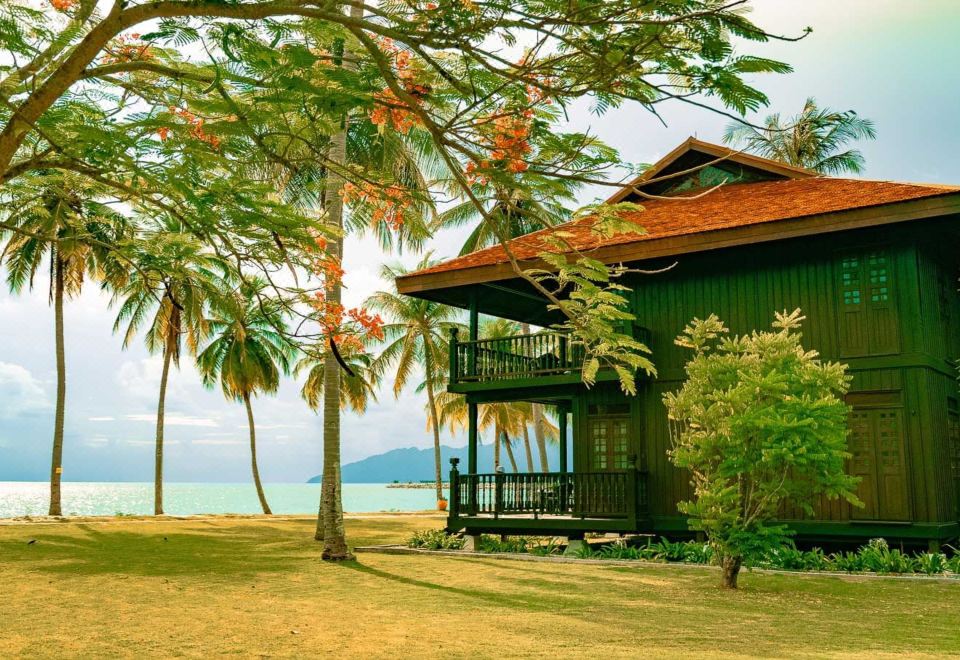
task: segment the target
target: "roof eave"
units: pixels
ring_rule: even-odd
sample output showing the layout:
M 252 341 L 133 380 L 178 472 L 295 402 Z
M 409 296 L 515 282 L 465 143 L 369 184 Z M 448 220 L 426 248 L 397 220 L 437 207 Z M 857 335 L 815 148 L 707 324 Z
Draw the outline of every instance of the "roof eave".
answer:
M 948 192 L 941 195 L 912 200 L 723 229 L 659 238 L 649 238 L 644 240 L 598 248 L 591 252 L 591 257 L 607 263 L 627 263 L 738 246 L 924 219 L 960 213 L 960 192 Z M 414 273 L 396 279 L 398 292 L 413 296 L 435 290 L 517 278 L 517 274 L 509 262 L 498 263 L 453 270 L 419 274 Z M 522 268 L 544 267 L 543 263 L 536 259 L 521 261 Z

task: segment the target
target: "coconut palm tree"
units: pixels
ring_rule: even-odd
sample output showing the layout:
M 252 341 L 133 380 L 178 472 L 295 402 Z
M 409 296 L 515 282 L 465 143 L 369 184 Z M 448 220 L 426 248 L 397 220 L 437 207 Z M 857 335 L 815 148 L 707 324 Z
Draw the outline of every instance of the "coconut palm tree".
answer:
M 505 453 L 514 473 L 519 471 L 513 452 L 513 440 L 525 434 L 528 426 L 532 421 L 532 403 L 520 401 L 518 402 L 497 402 L 478 405 L 478 428 L 480 432 L 492 431 L 494 454 L 494 469 L 498 470 L 502 464 L 502 449 Z M 444 392 L 437 395 L 438 428 L 447 427 L 452 433 L 466 429 L 468 410 L 465 399 L 462 395 Z M 554 428 L 547 419 L 544 423 L 550 428 Z
M 284 323 L 277 301 L 257 295 L 264 289 L 264 282 L 254 280 L 237 291 L 226 291 L 210 299 L 211 316 L 208 320 L 211 340 L 197 357 L 197 365 L 205 386 L 212 388 L 218 381 L 226 398 L 244 402 L 248 421 L 252 473 L 258 497 L 264 514 L 271 514 L 261 483 L 257 460 L 255 426 L 251 400 L 257 393 L 275 393 L 278 389 L 281 373 L 289 373 L 293 351 L 282 335 L 276 330 Z
M 155 484 L 154 515 L 163 515 L 163 469 L 165 402 L 171 363 L 179 368 L 184 342 L 190 355 L 195 355 L 209 328 L 204 312 L 205 304 L 218 279 L 217 271 L 222 269 L 217 259 L 204 251 L 195 238 L 173 225 L 168 225 L 138 248 L 133 260 L 136 266 L 123 286 L 114 290 L 112 304 L 120 303 L 113 331 L 124 329 L 123 347 L 127 348 L 140 331 L 145 327 L 145 345 L 152 354 L 161 353 L 162 367 L 158 399 L 155 444 Z
M 384 314 L 389 321 L 384 327 L 385 346 L 375 362 L 375 368 L 383 372 L 393 366 L 395 377 L 393 390 L 396 397 L 408 385 L 419 367 L 423 372 L 423 380 L 416 389 L 427 393 L 428 424 L 434 431 L 435 483 L 438 502 L 443 499 L 439 425 L 439 411 L 437 405 L 437 394 L 446 378 L 448 369 L 448 337 L 452 328 L 464 329 L 462 325 L 456 322 L 457 311 L 453 308 L 430 301 L 400 295 L 394 290 L 377 292 L 366 301 L 367 306 Z M 381 271 L 381 277 L 390 281 L 410 271 L 398 266 L 384 266 Z M 426 268 L 434 263 L 429 253 L 420 260 L 414 270 Z
M 864 157 L 858 149 L 846 149 L 847 144 L 857 140 L 874 139 L 876 134 L 873 122 L 859 116 L 853 110 L 839 111 L 819 107 L 813 97 L 807 99 L 800 114 L 782 121 L 779 114 L 771 114 L 764 120 L 763 128 L 759 129 L 735 121 L 726 127 L 723 137 L 723 142 L 736 146 L 763 157 L 827 174 L 860 173 L 864 166 Z
M 374 368 L 374 358 L 366 353 L 346 353 L 341 347 L 341 357 L 353 375 L 342 374 L 339 380 L 340 411 L 350 409 L 359 414 L 364 414 L 370 401 L 377 401 L 376 395 L 381 375 Z M 304 355 L 295 365 L 294 373 L 298 375 L 306 372 L 306 378 L 301 390 L 301 396 L 313 411 L 319 413 L 323 406 L 326 363 L 326 355 Z M 324 541 L 323 516 L 318 514 L 314 540 Z M 339 365 L 334 368 L 340 369 Z
M 125 273 L 118 251 L 129 236 L 127 221 L 109 206 L 97 201 L 102 195 L 102 191 L 85 179 L 71 174 L 50 174 L 36 186 L 36 193 L 27 197 L 25 204 L 8 206 L 6 221 L 9 237 L 0 254 L 0 262 L 6 261 L 8 286 L 16 294 L 26 287 L 32 289 L 37 274 L 45 263 L 49 265 L 49 299 L 54 308 L 55 348 L 57 387 L 51 463 L 49 516 L 62 516 L 61 494 L 62 464 L 66 395 L 66 367 L 64 325 L 64 300 L 79 294 L 86 278 L 115 282 L 122 281 Z

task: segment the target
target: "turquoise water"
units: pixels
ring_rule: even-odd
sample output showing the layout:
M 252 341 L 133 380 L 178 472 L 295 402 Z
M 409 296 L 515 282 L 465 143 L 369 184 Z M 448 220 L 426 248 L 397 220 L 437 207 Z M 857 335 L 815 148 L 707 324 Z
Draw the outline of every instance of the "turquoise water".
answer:
M 153 505 L 153 483 L 111 483 L 65 482 L 62 486 L 62 507 L 65 515 L 80 515 L 151 514 Z M 171 515 L 223 513 L 251 514 L 261 512 L 253 484 L 168 483 L 164 487 L 164 512 Z M 408 511 L 433 509 L 437 506 L 433 489 L 411 489 L 389 488 L 384 484 L 343 484 L 343 509 L 348 512 Z M 45 515 L 48 509 L 49 487 L 46 482 L 0 482 L 0 518 L 30 515 Z M 318 509 L 320 484 L 265 484 L 266 497 L 274 514 L 314 514 Z

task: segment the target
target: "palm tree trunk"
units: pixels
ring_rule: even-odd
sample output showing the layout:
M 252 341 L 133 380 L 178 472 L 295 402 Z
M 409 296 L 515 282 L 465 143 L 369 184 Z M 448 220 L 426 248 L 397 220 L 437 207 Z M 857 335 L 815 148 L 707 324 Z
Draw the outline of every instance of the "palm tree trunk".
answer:
M 546 447 L 546 441 L 544 431 L 544 413 L 542 405 L 538 403 L 532 403 L 531 408 L 531 414 L 534 431 L 534 435 L 538 450 L 540 466 L 540 471 L 545 473 L 549 471 L 548 458 Z M 528 336 L 531 332 L 529 323 L 521 323 L 521 333 Z M 529 440 L 525 432 L 525 442 L 529 445 Z
M 318 509 L 318 513 L 314 537 L 314 541 L 324 541 L 324 520 L 323 516 L 324 502 L 322 494 L 322 484 L 321 487 L 321 496 Z
M 57 252 L 52 257 L 55 261 L 54 274 L 55 349 L 56 358 L 57 384 L 56 404 L 50 479 L 50 495 L 49 516 L 62 516 L 61 495 L 62 461 L 65 408 L 65 390 L 66 384 L 64 326 L 64 264 Z
M 523 432 L 523 438 L 526 457 L 527 468 L 527 472 L 530 473 L 534 472 L 534 468 L 533 459 L 528 427 L 524 423 Z
M 253 477 L 258 497 L 264 514 L 272 514 L 266 499 L 260 478 L 256 454 L 256 441 L 254 420 L 251 403 L 250 395 L 245 393 L 243 399 L 246 409 L 248 421 L 250 441 L 251 459 Z
M 440 437 L 439 421 L 436 404 L 435 394 L 431 375 L 432 373 L 432 364 L 430 358 L 429 352 L 425 350 L 424 359 L 424 364 L 426 375 L 426 386 L 434 439 L 435 480 L 436 494 L 438 502 L 443 499 L 442 463 Z M 425 346 L 428 341 L 424 341 Z
M 172 355 L 169 338 L 164 348 L 163 363 L 160 385 L 156 424 L 155 463 L 155 490 L 154 503 L 155 515 L 163 515 L 163 463 L 164 441 L 165 398 Z M 252 416 L 251 418 L 251 430 L 252 428 Z
M 323 530 L 323 559 L 335 561 L 352 559 L 346 540 L 342 506 L 340 436 L 340 367 L 330 347 L 324 354 L 323 410 L 323 474 L 321 488 L 320 522 Z M 343 204 L 341 196 L 344 180 L 340 172 L 328 166 L 326 175 L 325 198 L 326 222 L 339 232 L 343 231 Z M 341 130 L 331 137 L 327 161 L 342 168 L 347 164 L 346 146 L 348 126 L 348 120 L 345 114 L 341 121 Z M 326 299 L 330 304 L 339 305 L 342 299 L 342 287 L 339 281 L 327 283 Z M 341 236 L 328 245 L 329 257 L 342 263 L 343 253 L 343 240 Z M 362 18 L 364 5 L 350 5 L 350 17 Z M 342 58 L 338 64 L 346 68 L 351 66 L 347 53 L 341 42 Z
M 494 433 L 495 433 L 494 442 L 494 471 L 498 472 L 501 465 L 501 439 L 502 433 L 499 424 L 495 424 Z
M 518 468 L 513 452 L 510 437 L 505 433 L 503 433 L 502 438 L 505 449 L 506 449 L 507 455 L 514 473 L 518 473 Z
M 539 455 L 540 471 L 544 473 L 549 472 L 549 465 L 545 433 L 545 415 L 543 405 L 535 402 L 532 406 L 532 416 L 535 440 Z

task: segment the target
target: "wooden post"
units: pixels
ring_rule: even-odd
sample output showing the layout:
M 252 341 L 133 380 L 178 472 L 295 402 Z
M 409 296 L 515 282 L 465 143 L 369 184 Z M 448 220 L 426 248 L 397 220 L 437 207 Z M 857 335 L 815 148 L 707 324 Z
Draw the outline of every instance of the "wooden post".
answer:
M 457 383 L 459 374 L 458 363 L 458 329 L 454 327 L 450 330 L 449 353 L 449 381 L 452 383 Z
M 478 441 L 478 407 L 476 403 L 468 402 L 468 474 L 473 475 L 478 475 L 478 470 L 477 449 Z M 479 480 L 473 477 L 469 491 L 469 501 L 468 503 L 470 515 L 477 516 L 477 491 Z
M 479 327 L 477 298 L 476 289 L 471 289 L 469 296 L 469 341 L 467 355 L 467 375 L 472 378 L 477 378 L 477 346 Z M 476 473 L 472 469 L 471 473 Z
M 460 505 L 459 478 L 458 464 L 460 459 L 453 456 L 450 460 L 451 467 L 450 476 L 450 493 L 449 497 L 450 505 L 450 509 L 449 518 L 454 519 L 459 518 Z
M 558 422 L 560 452 L 559 465 L 559 470 L 562 474 L 568 472 L 567 441 L 567 411 L 565 403 L 559 406 L 559 424 Z

